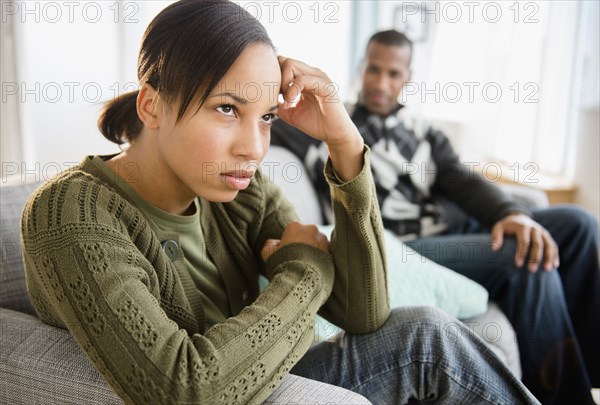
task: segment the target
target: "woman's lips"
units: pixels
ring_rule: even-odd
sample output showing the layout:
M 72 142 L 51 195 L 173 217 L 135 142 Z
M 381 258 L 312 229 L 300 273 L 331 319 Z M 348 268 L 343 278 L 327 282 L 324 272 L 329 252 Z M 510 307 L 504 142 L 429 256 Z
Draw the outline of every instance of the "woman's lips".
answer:
M 222 178 L 224 182 L 228 184 L 232 189 L 237 190 L 242 190 L 246 189 L 249 185 L 252 178 L 254 174 L 253 172 L 241 171 L 235 171 L 231 172 L 221 173 Z

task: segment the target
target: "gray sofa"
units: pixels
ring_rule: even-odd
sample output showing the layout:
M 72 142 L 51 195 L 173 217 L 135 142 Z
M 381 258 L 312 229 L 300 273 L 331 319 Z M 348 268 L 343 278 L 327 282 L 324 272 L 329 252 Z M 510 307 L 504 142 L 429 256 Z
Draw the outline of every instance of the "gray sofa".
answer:
M 49 326 L 37 319 L 27 295 L 19 239 L 20 216 L 25 200 L 39 184 L 18 183 L 0 186 L 0 246 L 1 250 L 0 271 L 0 404 L 121 404 L 121 401 L 83 353 L 68 331 Z M 294 376 L 288 376 L 277 391 L 266 402 L 270 404 L 370 404 L 363 397 L 343 389 Z M 321 215 L 314 191 L 306 178 L 301 176 L 294 182 L 276 175 L 282 170 L 273 170 L 273 180 L 285 189 L 305 222 L 319 222 Z M 505 333 L 502 339 L 489 342 L 494 351 L 519 375 L 518 351 L 513 334 Z M 280 148 L 272 147 L 266 161 L 277 164 L 276 168 L 288 168 L 287 174 L 292 177 L 294 168 L 301 165 L 290 153 Z M 477 333 L 479 326 L 495 322 L 505 331 L 513 331 L 503 314 L 493 304 L 485 315 L 469 321 Z

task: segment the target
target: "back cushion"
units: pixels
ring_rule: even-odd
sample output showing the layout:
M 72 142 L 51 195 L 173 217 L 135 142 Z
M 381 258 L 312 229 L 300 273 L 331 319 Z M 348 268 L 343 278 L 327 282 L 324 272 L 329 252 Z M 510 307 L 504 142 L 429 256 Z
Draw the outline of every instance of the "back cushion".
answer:
M 35 315 L 26 290 L 25 278 L 20 241 L 20 218 L 25 202 L 30 195 L 41 183 L 27 183 L 7 186 L 0 186 L 0 302 L 0 307 L 7 308 Z
M 285 196 L 293 205 L 299 218 L 303 223 L 316 224 L 323 224 L 322 216 L 318 198 L 308 174 L 302 162 L 292 153 L 283 147 L 277 146 L 270 146 L 267 154 L 263 161 L 262 165 L 263 173 L 267 175 L 270 181 L 275 183 L 282 191 Z

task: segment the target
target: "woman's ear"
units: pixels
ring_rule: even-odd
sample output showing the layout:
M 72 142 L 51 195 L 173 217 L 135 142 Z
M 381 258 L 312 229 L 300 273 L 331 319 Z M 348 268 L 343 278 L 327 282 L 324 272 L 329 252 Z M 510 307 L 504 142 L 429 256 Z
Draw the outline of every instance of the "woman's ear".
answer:
M 160 122 L 158 111 L 158 93 L 152 86 L 147 83 L 145 83 L 141 88 L 138 94 L 137 101 L 137 115 L 144 124 L 144 126 L 150 129 L 158 129 Z

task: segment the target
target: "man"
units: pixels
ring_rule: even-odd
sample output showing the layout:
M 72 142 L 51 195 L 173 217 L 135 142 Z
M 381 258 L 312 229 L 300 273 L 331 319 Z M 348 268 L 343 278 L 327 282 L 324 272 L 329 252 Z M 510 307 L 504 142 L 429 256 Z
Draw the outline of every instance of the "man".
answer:
M 514 201 L 497 187 L 469 171 L 461 162 L 443 133 L 424 125 L 396 100 L 411 75 L 412 42 L 402 34 L 394 30 L 380 32 L 372 36 L 367 46 L 360 99 L 351 112 L 352 118 L 372 152 L 372 166 L 384 225 L 405 240 L 407 244 L 425 256 L 474 280 L 488 289 L 491 299 L 497 302 L 510 320 L 517 334 L 525 385 L 544 403 L 594 404 L 589 389 L 600 386 L 600 271 L 598 259 L 598 226 L 594 217 L 575 207 L 557 207 L 532 212 Z M 322 174 L 324 145 L 316 143 L 278 120 L 272 128 L 272 144 L 285 146 L 303 159 L 321 197 L 326 200 L 329 194 Z

